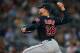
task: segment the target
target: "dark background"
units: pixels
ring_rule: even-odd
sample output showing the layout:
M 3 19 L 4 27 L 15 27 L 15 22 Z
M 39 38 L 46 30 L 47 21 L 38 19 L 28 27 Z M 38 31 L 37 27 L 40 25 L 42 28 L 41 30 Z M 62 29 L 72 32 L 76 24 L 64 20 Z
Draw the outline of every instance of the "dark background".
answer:
M 37 36 L 36 29 L 34 32 L 25 34 L 21 33 L 20 29 L 26 22 L 26 25 L 32 22 L 33 19 L 38 16 L 38 12 L 37 9 L 38 11 L 37 7 L 42 4 L 45 3 L 49 3 L 53 5 L 56 5 L 56 0 L 55 1 L 53 0 L 0 0 L 0 53 L 21 53 L 24 49 L 33 45 L 35 45 L 41 41 L 39 41 L 35 38 L 34 38 L 36 34 Z M 73 18 L 73 20 L 71 22 L 64 25 L 58 26 L 57 29 L 58 29 L 55 38 L 58 42 L 63 53 L 67 53 L 71 52 L 80 53 L 80 0 L 57 0 L 64 3 L 65 7 L 68 11 L 69 13 Z

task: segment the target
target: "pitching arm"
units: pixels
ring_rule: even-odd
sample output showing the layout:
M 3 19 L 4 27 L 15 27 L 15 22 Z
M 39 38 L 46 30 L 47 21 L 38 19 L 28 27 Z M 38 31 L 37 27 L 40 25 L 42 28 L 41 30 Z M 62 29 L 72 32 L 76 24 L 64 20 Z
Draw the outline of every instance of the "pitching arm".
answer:
M 65 24 L 73 20 L 72 19 L 72 18 L 69 14 L 65 8 L 63 3 L 59 2 L 57 4 L 61 11 L 62 12 L 58 15 L 60 16 L 55 17 L 56 23 L 56 25 L 60 25 Z

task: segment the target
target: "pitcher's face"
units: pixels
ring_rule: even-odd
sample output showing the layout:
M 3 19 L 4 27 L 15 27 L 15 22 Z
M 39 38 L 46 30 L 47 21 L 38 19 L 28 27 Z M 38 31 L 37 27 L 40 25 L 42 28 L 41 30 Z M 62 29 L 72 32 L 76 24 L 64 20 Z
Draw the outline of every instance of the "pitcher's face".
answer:
M 47 13 L 48 15 L 48 10 L 44 8 L 40 8 L 39 10 L 39 14 L 42 16 L 46 16 Z

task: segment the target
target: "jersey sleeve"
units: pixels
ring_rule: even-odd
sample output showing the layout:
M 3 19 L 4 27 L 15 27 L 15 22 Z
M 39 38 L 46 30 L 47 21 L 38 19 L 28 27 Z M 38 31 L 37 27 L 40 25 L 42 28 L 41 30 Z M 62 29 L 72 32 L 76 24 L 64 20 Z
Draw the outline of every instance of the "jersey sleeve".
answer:
M 72 19 L 72 18 L 66 10 L 62 12 L 57 16 L 55 18 L 55 25 L 60 25 L 68 23 L 73 20 Z
M 38 28 L 36 27 L 38 27 L 40 23 L 38 22 L 40 22 L 39 18 L 37 18 L 33 21 L 32 21 L 31 25 L 30 23 L 28 27 L 26 27 L 26 30 L 29 31 L 34 31 L 34 30 Z

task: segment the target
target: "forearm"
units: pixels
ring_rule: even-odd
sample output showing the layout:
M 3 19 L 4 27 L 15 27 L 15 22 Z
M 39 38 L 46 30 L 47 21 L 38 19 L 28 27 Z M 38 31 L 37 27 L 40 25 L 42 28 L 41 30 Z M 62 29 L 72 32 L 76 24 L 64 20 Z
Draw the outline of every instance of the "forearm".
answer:
M 36 28 L 34 24 L 30 24 L 30 25 L 22 27 L 21 30 L 21 32 L 25 33 L 34 31 Z
M 56 25 L 62 25 L 68 23 L 72 21 L 72 18 L 67 11 L 67 10 L 63 11 L 58 15 L 60 16 L 55 17 L 56 23 Z
M 36 29 L 36 25 L 34 24 L 30 25 L 32 26 L 26 27 L 27 32 L 28 31 L 32 31 Z
M 64 12 L 63 10 L 64 15 L 62 19 L 61 18 L 61 23 L 64 24 L 68 23 L 72 21 L 72 18 L 67 11 L 66 9 Z

